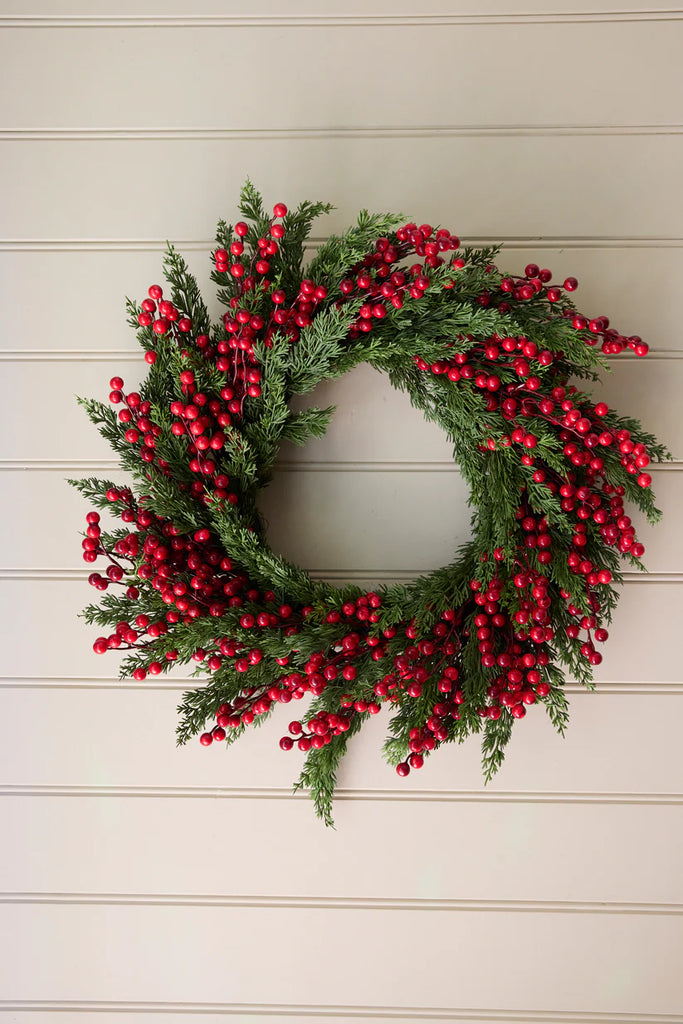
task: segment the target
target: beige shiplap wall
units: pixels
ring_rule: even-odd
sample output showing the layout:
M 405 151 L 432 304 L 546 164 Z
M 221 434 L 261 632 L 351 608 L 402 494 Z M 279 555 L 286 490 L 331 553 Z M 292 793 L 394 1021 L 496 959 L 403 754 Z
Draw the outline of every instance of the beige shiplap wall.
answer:
M 683 277 L 681 9 L 667 3 L 516 0 L 434 0 L 422 10 L 407 0 L 188 3 L 6 0 L 0 5 L 1 361 L 0 468 L 4 522 L 0 537 L 0 802 L 5 837 L 0 849 L 0 1019 L 25 1024 L 147 1024 L 218 1020 L 337 1022 L 455 1021 L 484 1024 L 680 1024 L 683 1020 L 683 758 L 680 744 L 683 682 L 678 641 L 683 600 L 680 282 Z M 322 829 L 305 800 L 288 796 L 297 758 L 276 749 L 281 726 L 261 729 L 229 754 L 174 746 L 175 709 L 184 682 L 118 683 L 115 665 L 90 653 L 91 633 L 75 616 L 88 596 L 77 538 L 85 506 L 62 482 L 69 475 L 112 468 L 109 449 L 83 424 L 73 394 L 104 394 L 114 371 L 133 382 L 141 367 L 123 318 L 122 295 L 140 295 L 157 274 L 166 237 L 180 245 L 204 282 L 214 221 L 230 214 L 246 173 L 275 201 L 322 197 L 337 204 L 316 237 L 350 223 L 359 207 L 401 209 L 417 218 L 444 222 L 469 242 L 504 241 L 504 264 L 515 271 L 531 259 L 580 278 L 580 303 L 651 342 L 650 358 L 615 360 L 603 395 L 659 433 L 679 459 L 653 474 L 666 521 L 644 532 L 650 576 L 628 576 L 594 695 L 570 684 L 573 724 L 561 742 L 538 711 L 518 726 L 505 767 L 487 790 L 481 784 L 476 743 L 444 752 L 401 783 L 379 758 L 383 722 L 374 721 L 343 766 L 335 832 Z M 467 533 L 466 493 L 443 438 L 375 373 L 361 367 L 319 395 L 339 408 L 327 438 L 283 455 L 282 469 L 264 503 L 276 547 L 332 579 L 391 579 L 435 567 Z

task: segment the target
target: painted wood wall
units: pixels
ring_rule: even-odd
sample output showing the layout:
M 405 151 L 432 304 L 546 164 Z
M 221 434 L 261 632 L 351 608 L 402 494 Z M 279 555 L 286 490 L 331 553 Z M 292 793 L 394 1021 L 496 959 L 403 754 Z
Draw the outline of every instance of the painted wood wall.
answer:
M 130 0 L 4 0 L 0 6 L 2 374 L 0 465 L 4 522 L 0 536 L 1 674 L 0 1019 L 25 1024 L 146 1024 L 220 1020 L 325 1022 L 418 1021 L 672 1024 L 683 1021 L 683 796 L 681 627 L 683 579 L 680 285 L 683 275 L 682 10 L 663 0 L 649 10 L 630 0 L 432 0 L 425 7 L 403 0 L 253 2 Z M 358 741 L 342 773 L 336 831 L 324 831 L 305 800 L 288 796 L 298 759 L 277 750 L 282 723 L 255 733 L 229 753 L 174 745 L 174 721 L 182 680 L 118 684 L 115 664 L 91 654 L 92 632 L 75 618 L 89 595 L 77 535 L 86 506 L 63 484 L 66 476 L 110 468 L 110 452 L 83 420 L 73 395 L 106 395 L 113 372 L 133 382 L 141 365 L 124 322 L 122 295 L 140 296 L 158 275 L 165 238 L 177 243 L 205 282 L 214 222 L 233 213 L 239 185 L 247 174 L 274 200 L 330 199 L 338 208 L 317 230 L 318 238 L 351 222 L 360 206 L 395 209 L 448 226 L 469 242 L 505 241 L 504 265 L 516 271 L 531 259 L 581 280 L 580 304 L 650 341 L 651 357 L 615 359 L 603 395 L 659 433 L 680 459 L 653 474 L 666 521 L 644 532 L 650 576 L 628 577 L 594 695 L 569 684 L 573 718 L 567 739 L 558 740 L 540 709 L 517 726 L 506 766 L 486 790 L 479 775 L 477 743 L 444 752 L 404 782 L 380 761 L 381 720 Z M 375 373 L 361 367 L 320 396 L 339 407 L 328 437 L 286 457 L 264 505 L 276 547 L 332 579 L 389 580 L 440 565 L 467 533 L 466 493 L 443 438 Z

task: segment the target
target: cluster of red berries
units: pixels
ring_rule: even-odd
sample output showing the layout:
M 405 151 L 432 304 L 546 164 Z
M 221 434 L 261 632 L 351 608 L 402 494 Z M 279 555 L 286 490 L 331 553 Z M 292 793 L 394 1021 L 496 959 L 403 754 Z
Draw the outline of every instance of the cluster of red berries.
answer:
M 124 403 L 124 407 L 118 411 L 118 420 L 126 428 L 122 435 L 130 445 L 139 445 L 138 451 L 141 461 L 149 464 L 156 461 L 159 468 L 164 472 L 168 471 L 168 464 L 154 455 L 158 440 L 162 433 L 161 427 L 150 420 L 151 402 L 142 399 L 137 390 L 126 395 L 123 391 L 124 382 L 121 377 L 115 376 L 110 381 L 109 401 L 115 405 Z
M 348 337 L 352 340 L 372 330 L 374 322 L 385 319 L 389 307 L 400 310 L 408 299 L 416 301 L 422 299 L 432 283 L 429 271 L 445 265 L 445 258 L 439 254 L 457 250 L 460 244 L 459 239 L 444 228 L 435 232 L 429 224 L 419 226 L 411 223 L 398 230 L 395 244 L 385 237 L 377 239 L 374 252 L 369 252 L 353 270 L 354 276 L 345 277 L 340 284 L 340 293 L 344 300 L 364 298 L 357 317 L 350 329 Z M 401 265 L 412 252 L 424 260 L 403 270 Z M 464 266 L 464 260 L 456 258 L 449 264 L 454 270 Z
M 203 617 L 219 618 L 241 607 L 239 638 L 217 635 L 191 655 L 212 674 L 228 667 L 245 680 L 237 696 L 216 708 L 216 724 L 199 738 L 205 747 L 271 711 L 272 705 L 323 694 L 329 685 L 354 691 L 339 694 L 338 708 L 291 721 L 281 749 L 318 750 L 350 729 L 356 717 L 378 714 L 383 703 L 416 702 L 417 720 L 410 732 L 409 755 L 396 769 L 402 777 L 423 764 L 425 754 L 451 738 L 468 693 L 456 663 L 464 645 L 474 635 L 489 683 L 475 710 L 483 718 L 524 717 L 527 707 L 550 694 L 548 645 L 554 640 L 548 565 L 562 557 L 577 580 L 576 595 L 561 591 L 571 623 L 564 630 L 592 666 L 601 663 L 594 644 L 608 638 L 599 620 L 603 604 L 600 589 L 611 582 L 611 572 L 585 555 L 592 523 L 605 543 L 638 558 L 644 554 L 623 504 L 625 489 L 607 482 L 604 453 L 618 452 L 621 466 L 645 489 L 651 484 L 648 451 L 626 430 L 606 426 L 607 404 L 593 404 L 568 383 L 563 353 L 539 346 L 527 337 L 494 334 L 482 339 L 463 334 L 452 342 L 457 351 L 430 364 L 416 355 L 416 367 L 457 388 L 472 388 L 491 417 L 490 435 L 476 442 L 482 451 L 516 446 L 533 482 L 557 496 L 572 525 L 571 543 L 554 541 L 547 518 L 533 509 L 525 490 L 515 514 L 517 526 L 508 546 L 489 553 L 497 571 L 485 586 L 472 578 L 469 598 L 458 608 L 447 608 L 422 637 L 413 620 L 383 627 L 383 598 L 372 591 L 324 612 L 277 602 L 275 592 L 257 587 L 224 551 L 217 536 L 205 526 L 188 533 L 152 511 L 145 496 L 137 500 L 128 488 L 110 488 L 106 499 L 130 530 L 109 540 L 102 531 L 98 512 L 88 512 L 83 557 L 90 564 L 101 555 L 110 561 L 105 574 L 93 572 L 88 580 L 99 591 L 118 584 L 134 602 L 143 587 L 151 588 L 167 608 L 162 616 L 139 614 L 93 643 L 97 654 L 113 649 L 140 651 L 142 663 L 132 672 L 136 681 L 161 672 L 179 653 L 169 641 L 160 656 L 159 639 Z M 225 277 L 233 292 L 217 335 L 197 333 L 192 318 L 152 285 L 136 316 L 152 367 L 162 351 L 181 356 L 170 412 L 170 440 L 153 417 L 152 404 L 138 392 L 125 393 L 121 377 L 111 378 L 110 402 L 117 406 L 123 439 L 137 451 L 148 472 L 175 473 L 164 456 L 182 439 L 186 474 L 177 484 L 200 505 L 239 506 L 241 497 L 229 474 L 229 434 L 238 432 L 251 402 L 258 403 L 264 386 L 256 343 L 271 347 L 277 337 L 294 345 L 322 308 L 361 301 L 347 338 L 351 343 L 408 303 L 422 300 L 434 284 L 450 290 L 465 265 L 458 238 L 445 229 L 409 223 L 376 245 L 341 281 L 334 296 L 322 285 L 305 278 L 289 296 L 277 283 L 277 263 L 285 235 L 286 205 L 277 203 L 267 230 L 248 247 L 250 226 L 238 222 L 231 242 L 213 253 L 217 278 Z M 509 313 L 512 303 L 544 299 L 554 305 L 578 287 L 575 277 L 551 286 L 551 271 L 529 264 L 523 277 L 506 276 L 476 296 L 477 303 Z M 270 682 L 251 685 L 275 635 L 291 639 L 304 630 L 309 616 L 339 630 L 334 642 L 302 663 L 290 654 L 275 658 Z M 603 316 L 590 320 L 570 309 L 558 310 L 589 343 L 612 355 L 629 347 L 639 356 L 648 352 L 640 338 L 620 336 Z M 560 441 L 567 469 L 560 473 L 544 459 L 541 438 L 549 426 Z M 365 688 L 363 664 L 383 663 Z
M 579 287 L 576 277 L 566 277 L 562 286 L 550 284 L 552 273 L 548 268 L 541 269 L 535 264 L 528 264 L 525 269 L 524 276 L 507 276 L 502 278 L 497 289 L 485 292 L 478 297 L 478 301 L 485 306 L 496 303 L 498 310 L 503 313 L 508 313 L 511 309 L 509 298 L 519 301 L 528 301 L 540 296 L 546 298 L 549 303 L 556 303 L 561 301 L 564 292 L 572 293 Z M 561 315 L 570 320 L 574 329 L 583 332 L 584 341 L 592 347 L 601 341 L 601 350 L 606 354 L 618 354 L 629 347 L 637 356 L 645 356 L 650 349 L 638 335 L 628 337 L 611 328 L 608 316 L 589 318 L 568 308 Z M 492 265 L 490 269 L 493 273 L 497 268 Z
M 224 315 L 223 322 L 231 348 L 247 353 L 254 365 L 252 343 L 262 334 L 265 347 L 271 347 L 275 333 L 283 334 L 292 343 L 298 340 L 301 330 L 310 324 L 321 303 L 327 296 L 327 288 L 308 279 L 301 280 L 297 296 L 287 305 L 289 297 L 282 288 L 274 287 L 268 276 L 272 268 L 271 260 L 280 252 L 280 244 L 286 233 L 285 225 L 275 220 L 286 217 L 288 211 L 285 203 L 276 203 L 273 209 L 273 217 L 264 236 L 257 238 L 256 249 L 248 267 L 242 260 L 245 249 L 244 241 L 249 234 L 249 226 L 244 222 L 238 222 L 234 229 L 236 237 L 230 244 L 229 251 L 223 248 L 216 249 L 213 255 L 217 275 L 231 277 L 239 284 L 239 294 L 229 300 L 230 311 Z M 268 294 L 272 305 L 265 315 L 251 312 L 244 304 L 245 299 L 259 293 Z M 257 397 L 260 391 L 255 389 L 260 378 L 255 378 L 248 393 L 252 397 Z
M 327 623 L 343 625 L 346 631 L 328 652 L 316 652 L 307 660 L 303 673 L 285 673 L 266 690 L 245 689 L 237 702 L 222 705 L 216 713 L 217 725 L 200 737 L 203 746 L 225 738 L 225 730 L 250 724 L 256 716 L 268 711 L 274 702 L 285 703 L 302 698 L 307 692 L 319 697 L 336 679 L 351 684 L 359 675 L 356 665 L 369 656 L 375 661 L 391 660 L 391 667 L 363 697 L 344 693 L 339 697 L 340 712 L 320 711 L 307 720 L 294 719 L 279 744 L 283 750 L 320 748 L 350 728 L 353 717 L 378 714 L 383 703 L 395 704 L 406 696 L 414 700 L 421 698 L 430 680 L 436 679 L 437 698 L 428 710 L 423 724 L 412 729 L 410 743 L 411 756 L 396 767 L 400 776 L 423 765 L 423 752 L 434 750 L 451 736 L 449 725 L 461 718 L 459 709 L 466 697 L 457 683 L 460 672 L 453 664 L 472 627 L 464 624 L 472 612 L 483 667 L 504 670 L 486 691 L 490 701 L 477 709 L 480 716 L 497 719 L 506 707 L 515 718 L 524 717 L 525 707 L 551 691 L 541 672 L 550 659 L 544 650 L 528 650 L 529 639 L 538 647 L 553 638 L 553 631 L 548 625 L 548 581 L 536 572 L 530 580 L 519 573 L 514 583 L 521 588 L 533 581 L 528 600 L 522 600 L 515 621 L 519 627 L 511 638 L 509 619 L 499 605 L 503 581 L 496 578 L 483 594 L 476 579 L 471 582 L 472 599 L 458 609 L 446 609 L 427 637 L 420 637 L 414 622 L 376 631 L 382 599 L 373 592 L 326 614 Z M 390 656 L 387 645 L 391 644 L 396 652 Z
M 229 273 L 238 280 L 243 278 L 247 270 L 241 259 L 244 253 L 244 244 L 243 239 L 249 235 L 249 225 L 243 222 L 239 222 L 235 225 L 234 232 L 236 237 L 230 245 L 230 252 L 224 249 L 217 249 L 213 255 L 218 273 Z M 270 238 L 263 237 L 258 240 L 258 257 L 254 256 L 250 273 L 254 268 L 258 274 L 264 276 L 270 271 L 270 265 L 268 258 L 278 254 L 278 244 L 276 239 L 281 239 L 285 233 L 284 225 L 274 223 L 274 219 L 283 219 L 289 211 L 284 203 L 276 203 L 273 209 L 273 219 L 269 227 L 268 234 Z
M 178 337 L 189 335 L 193 327 L 191 319 L 186 315 L 182 314 L 171 301 L 163 299 L 163 291 L 160 285 L 152 285 L 148 291 L 148 297 L 141 304 L 141 310 L 137 317 L 137 321 L 140 327 L 151 329 L 155 335 L 161 337 L 171 332 Z M 156 353 L 151 350 L 146 353 L 145 358 L 150 365 L 156 363 Z
M 128 489 L 110 488 L 106 496 L 113 506 L 123 505 L 118 517 L 135 528 L 109 545 L 100 528 L 100 515 L 96 512 L 88 512 L 86 536 L 83 542 L 85 560 L 92 563 L 101 555 L 110 561 L 105 576 L 92 572 L 89 583 L 101 592 L 113 584 L 125 586 L 127 599 L 137 600 L 140 595 L 139 587 L 128 585 L 123 576 L 147 582 L 157 592 L 168 609 L 162 619 L 152 620 L 147 615 L 137 615 L 134 624 L 122 621 L 109 637 L 99 637 L 92 646 L 96 653 L 104 653 L 110 649 L 144 649 L 178 623 L 186 625 L 203 616 L 220 617 L 229 609 L 238 608 L 247 603 L 275 604 L 275 593 L 258 590 L 244 573 L 234 568 L 232 561 L 226 557 L 209 530 L 201 529 L 184 535 L 173 523 L 158 516 L 147 508 L 144 496 L 137 503 Z M 235 658 L 235 669 L 239 672 L 261 660 L 263 654 L 256 648 L 245 650 L 244 645 L 217 639 L 212 655 L 200 649 L 193 654 L 196 661 L 205 661 L 211 671 L 217 670 L 226 656 Z M 277 609 L 255 617 L 245 614 L 240 621 L 245 629 L 255 625 L 295 629 L 290 606 L 280 605 Z M 137 667 L 133 677 L 143 680 L 148 672 L 156 675 L 163 667 L 153 659 L 145 668 Z M 165 659 L 172 663 L 179 655 L 172 648 L 165 653 Z

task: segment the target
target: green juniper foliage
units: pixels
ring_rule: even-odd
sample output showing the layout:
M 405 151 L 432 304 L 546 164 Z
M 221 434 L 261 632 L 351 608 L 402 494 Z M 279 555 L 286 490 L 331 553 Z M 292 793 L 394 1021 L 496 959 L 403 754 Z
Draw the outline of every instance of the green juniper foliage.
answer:
M 127 310 L 150 369 L 138 392 L 125 393 L 122 379 L 112 379 L 110 403 L 82 399 L 83 407 L 131 477 L 130 488 L 93 478 L 73 482 L 92 506 L 83 543 L 85 561 L 107 560 L 106 573 L 92 572 L 89 582 L 105 595 L 83 615 L 103 630 L 93 649 L 125 651 L 121 672 L 138 680 L 193 662 L 199 685 L 181 701 L 178 741 L 232 742 L 286 703 L 299 708 L 280 746 L 307 754 L 298 785 L 307 787 L 327 824 L 339 765 L 349 740 L 372 714 L 389 716 L 386 759 L 404 776 L 442 745 L 481 731 L 485 778 L 500 767 L 515 719 L 541 703 L 560 733 L 567 723 L 564 673 L 588 685 L 615 604 L 622 560 L 639 567 L 643 550 L 623 509 L 627 500 L 657 520 L 647 464 L 668 454 L 634 419 L 621 417 L 571 382 L 592 381 L 608 356 L 629 349 L 644 355 L 646 345 L 576 311 L 570 297 L 575 281 L 551 286 L 548 272 L 529 265 L 521 278 L 497 268 L 498 249 L 467 249 L 448 231 L 362 211 L 355 226 L 325 242 L 305 268 L 304 247 L 314 219 L 332 208 L 307 201 L 291 213 L 280 203 L 270 215 L 250 182 L 242 191 L 238 224 L 219 223 L 212 275 L 226 313 L 214 324 L 182 256 L 170 245 L 162 265 L 168 290 L 155 285 L 141 304 L 128 300 Z M 443 567 L 401 586 L 332 587 L 270 550 L 258 508 L 258 494 L 271 480 L 283 440 L 301 445 L 324 434 L 334 409 L 292 410 L 292 400 L 364 362 L 376 368 L 449 436 L 455 461 L 470 486 L 473 538 Z M 121 523 L 106 530 L 96 510 L 113 512 Z

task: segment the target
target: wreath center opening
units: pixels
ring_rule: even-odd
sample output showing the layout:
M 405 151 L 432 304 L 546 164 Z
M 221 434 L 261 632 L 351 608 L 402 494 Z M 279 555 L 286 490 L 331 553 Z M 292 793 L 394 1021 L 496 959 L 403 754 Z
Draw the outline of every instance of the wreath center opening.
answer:
M 258 504 L 266 529 L 267 540 L 274 551 L 330 583 L 376 584 L 409 580 L 454 559 L 458 548 L 471 539 L 471 510 L 468 505 L 469 488 L 453 459 L 451 447 L 443 431 L 411 406 L 408 394 L 393 388 L 387 376 L 364 363 L 333 382 L 326 382 L 292 405 L 298 410 L 313 406 L 336 408 L 324 437 L 310 440 L 303 449 L 289 442 L 283 444 L 272 482 L 260 493 Z

